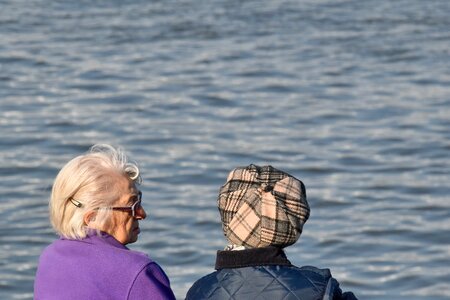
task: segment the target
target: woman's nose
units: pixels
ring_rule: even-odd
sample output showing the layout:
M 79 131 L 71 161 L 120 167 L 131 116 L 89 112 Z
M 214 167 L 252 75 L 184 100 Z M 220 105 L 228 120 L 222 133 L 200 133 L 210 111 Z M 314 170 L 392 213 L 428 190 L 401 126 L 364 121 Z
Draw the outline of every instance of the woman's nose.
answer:
M 136 212 L 136 219 L 141 220 L 146 218 L 147 216 L 145 209 L 141 206 Z

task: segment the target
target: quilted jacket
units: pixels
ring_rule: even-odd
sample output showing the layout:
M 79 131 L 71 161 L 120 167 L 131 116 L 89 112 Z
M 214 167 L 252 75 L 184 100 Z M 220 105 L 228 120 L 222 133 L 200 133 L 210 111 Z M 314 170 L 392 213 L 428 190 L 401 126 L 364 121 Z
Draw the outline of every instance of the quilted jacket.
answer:
M 235 251 L 218 251 L 216 262 L 216 271 L 198 280 L 189 290 L 186 297 L 187 300 L 218 299 L 232 299 L 247 300 L 251 299 L 286 300 L 290 299 L 305 300 L 355 300 L 356 298 L 351 292 L 343 293 L 339 287 L 339 283 L 331 276 L 329 269 L 320 269 L 309 266 L 298 268 L 290 263 L 282 249 L 271 247 Z

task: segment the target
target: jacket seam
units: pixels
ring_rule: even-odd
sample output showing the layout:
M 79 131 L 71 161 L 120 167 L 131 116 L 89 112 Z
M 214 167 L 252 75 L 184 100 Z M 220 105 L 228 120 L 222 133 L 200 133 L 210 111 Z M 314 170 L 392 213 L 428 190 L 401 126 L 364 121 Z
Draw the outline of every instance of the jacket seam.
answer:
M 153 263 L 155 262 L 149 262 L 151 263 L 147 263 L 141 267 L 137 273 L 135 274 L 133 279 L 128 289 L 127 298 L 125 299 L 130 299 L 130 295 L 136 281 L 139 276 L 143 271 L 147 269 L 147 267 Z
M 332 278 L 329 278 L 325 291 L 323 296 L 323 300 L 329 300 L 331 299 L 330 295 L 331 297 L 331 290 L 332 282 Z

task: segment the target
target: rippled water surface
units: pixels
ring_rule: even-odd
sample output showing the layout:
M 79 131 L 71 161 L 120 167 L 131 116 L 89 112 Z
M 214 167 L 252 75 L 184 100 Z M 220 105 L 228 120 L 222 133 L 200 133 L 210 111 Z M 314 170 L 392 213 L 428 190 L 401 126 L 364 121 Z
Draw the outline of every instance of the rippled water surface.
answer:
M 290 260 L 297 265 L 313 265 L 330 268 L 345 290 L 351 290 L 362 299 L 450 299 L 450 223 L 449 175 L 450 125 L 450 2 L 445 0 L 315 1 L 77 1 L 9 0 L 0 3 L 0 299 L 31 299 L 38 256 L 44 247 L 56 238 L 48 222 L 47 205 L 53 178 L 66 161 L 86 151 L 92 144 L 102 142 L 121 146 L 140 164 L 144 179 L 142 187 L 149 217 L 142 225 L 140 240 L 131 248 L 147 253 L 161 264 L 168 274 L 177 297 L 182 299 L 194 280 L 213 270 L 215 251 L 225 246 L 216 206 L 216 195 L 229 170 L 236 166 L 251 164 L 269 164 L 287 171 L 305 182 L 312 213 L 299 242 L 286 249 Z

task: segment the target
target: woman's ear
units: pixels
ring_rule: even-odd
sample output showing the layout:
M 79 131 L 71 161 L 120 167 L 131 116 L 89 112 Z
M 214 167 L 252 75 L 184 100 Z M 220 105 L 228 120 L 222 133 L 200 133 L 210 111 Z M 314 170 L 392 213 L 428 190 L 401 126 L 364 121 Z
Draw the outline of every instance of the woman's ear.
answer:
M 84 214 L 84 221 L 85 225 L 86 225 L 90 226 L 88 225 L 92 222 L 95 222 L 96 216 L 96 212 L 94 211 L 90 211 Z

